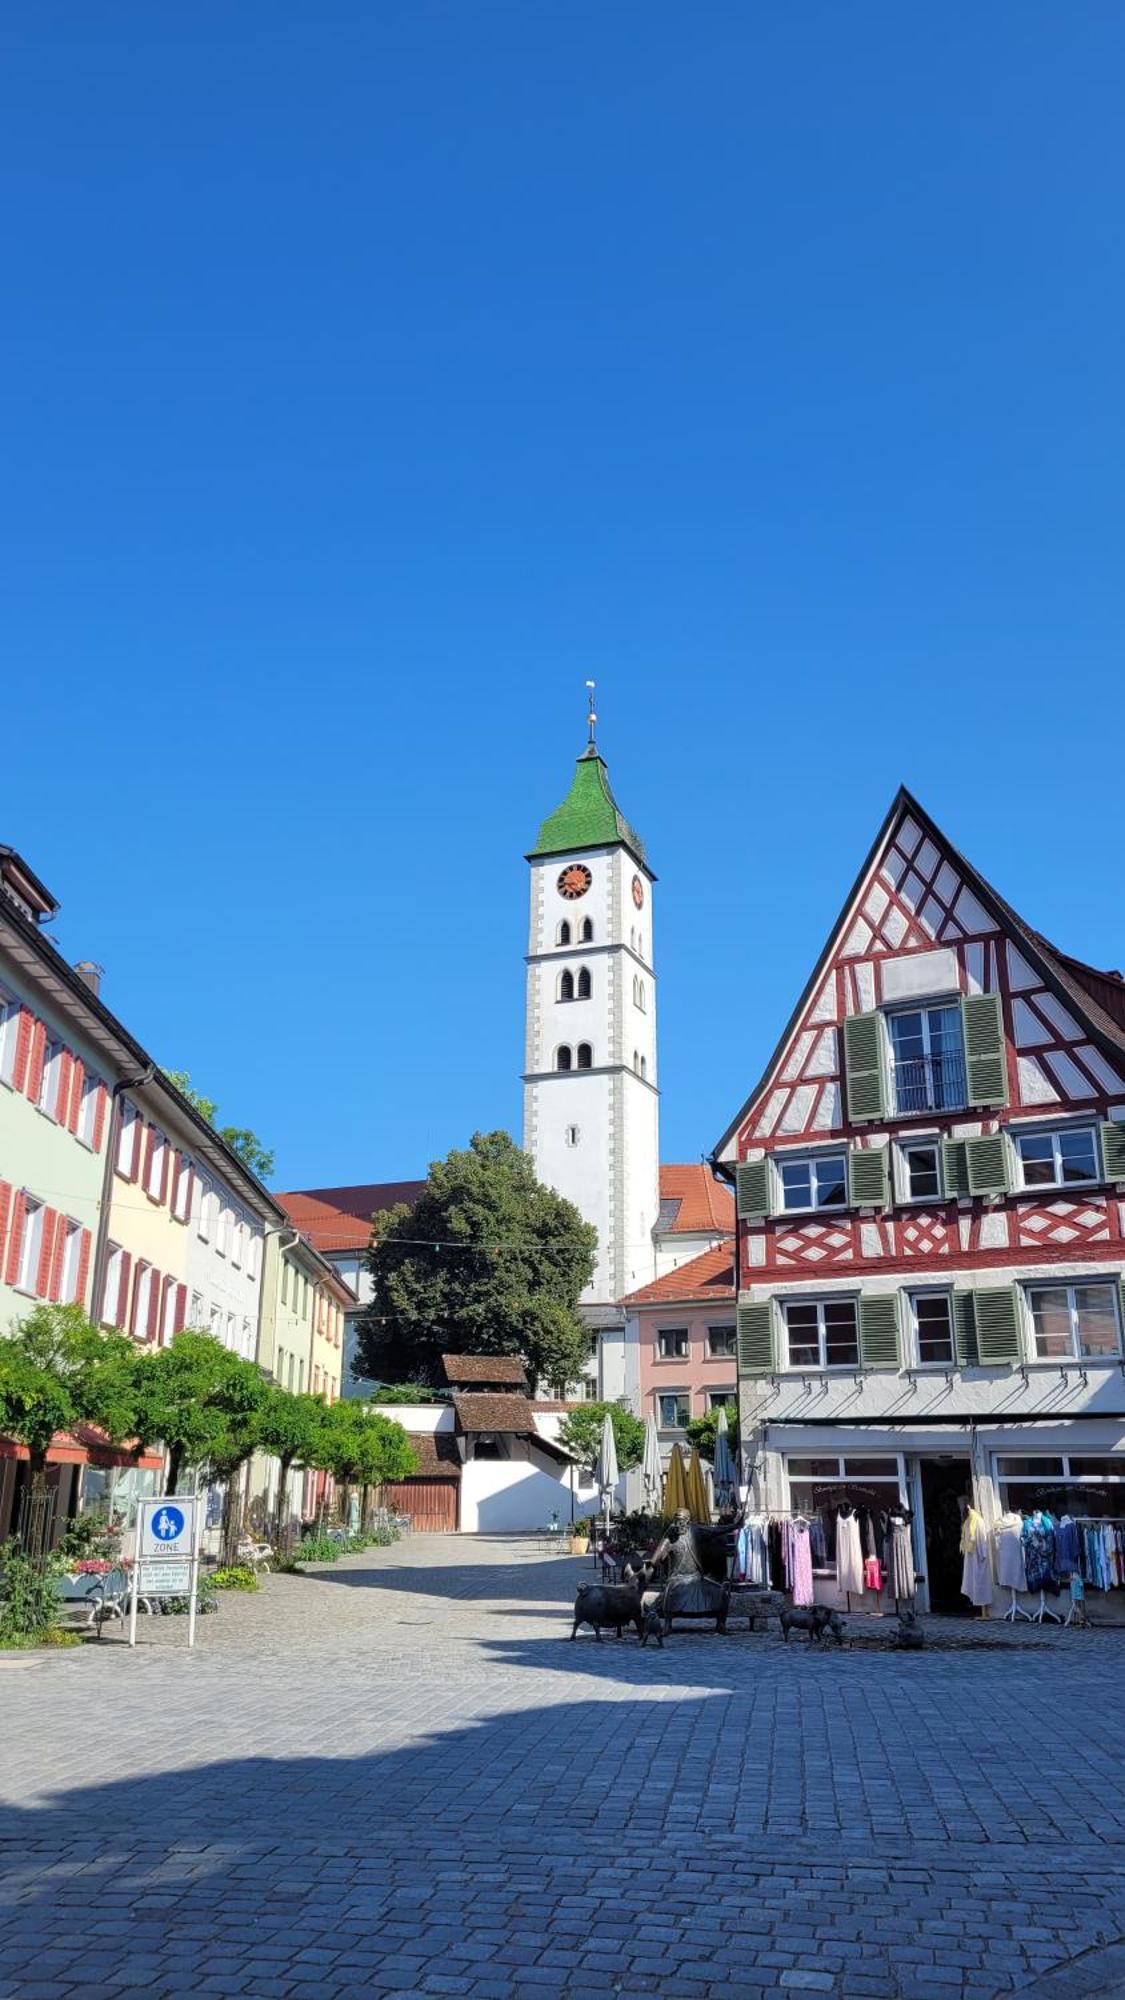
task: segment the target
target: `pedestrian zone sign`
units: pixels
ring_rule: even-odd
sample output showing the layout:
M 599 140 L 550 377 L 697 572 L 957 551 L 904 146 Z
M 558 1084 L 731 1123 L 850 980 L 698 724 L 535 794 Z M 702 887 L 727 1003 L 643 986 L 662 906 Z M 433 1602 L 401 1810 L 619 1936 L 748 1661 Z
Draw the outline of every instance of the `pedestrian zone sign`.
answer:
M 194 1551 L 197 1502 L 195 1496 L 141 1501 L 137 1555 L 142 1559 L 161 1558 L 178 1558 L 181 1562 L 190 1560 Z
M 139 1502 L 136 1555 L 132 1570 L 129 1627 L 129 1645 L 135 1647 L 139 1599 L 166 1596 L 187 1596 L 188 1602 L 187 1644 L 193 1647 L 198 1593 L 200 1502 L 196 1495 L 148 1498 Z

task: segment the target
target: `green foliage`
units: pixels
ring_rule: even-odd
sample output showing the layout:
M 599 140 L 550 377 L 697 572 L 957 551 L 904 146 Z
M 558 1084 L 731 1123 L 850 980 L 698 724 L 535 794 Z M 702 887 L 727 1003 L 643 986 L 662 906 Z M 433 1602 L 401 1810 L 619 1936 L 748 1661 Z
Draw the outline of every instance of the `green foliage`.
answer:
M 246 1128 L 217 1125 L 218 1108 L 216 1101 L 206 1098 L 194 1089 L 189 1073 L 165 1069 L 164 1073 L 204 1120 L 213 1127 L 248 1168 L 263 1182 L 274 1172 L 275 1153 L 264 1147 L 253 1131 Z
M 624 1472 L 640 1463 L 644 1453 L 645 1427 L 643 1421 L 614 1403 L 588 1403 L 569 1411 L 559 1428 L 559 1442 L 583 1466 L 592 1471 L 598 1458 L 605 1415 L 609 1414 L 613 1430 L 620 1472 Z
M 57 1622 L 62 1607 L 56 1569 L 51 1565 L 42 1567 L 27 1556 L 17 1541 L 12 1538 L 0 1550 L 0 1646 L 24 1643 L 42 1643 Z
M 122 1440 L 134 1431 L 133 1371 L 135 1348 L 125 1335 L 102 1332 L 89 1321 L 79 1306 L 39 1305 L 0 1342 L 0 1432 L 27 1447 L 34 1475 L 41 1477 L 54 1432 L 83 1422 L 99 1426 L 111 1439 Z
M 196 1599 L 198 1616 L 217 1611 L 219 1602 L 213 1574 L 201 1571 L 198 1580 Z M 187 1596 L 166 1598 L 162 1600 L 164 1615 L 186 1615 L 190 1607 L 190 1602 Z
M 250 1565 L 229 1565 L 220 1567 L 209 1573 L 209 1579 L 215 1589 L 227 1589 L 248 1592 L 257 1591 L 260 1586 L 258 1577 Z
M 444 1381 L 440 1358 L 444 1352 L 522 1357 L 532 1376 L 561 1384 L 581 1375 L 588 1352 L 588 1334 L 577 1314 L 578 1299 L 594 1270 L 597 1236 L 574 1206 L 538 1181 L 528 1155 L 504 1132 L 474 1135 L 470 1147 L 432 1164 L 423 1193 L 410 1208 L 402 1205 L 376 1216 L 366 1261 L 375 1292 L 358 1328 L 357 1373 L 374 1380 L 418 1377 L 437 1387 Z
M 259 1424 L 270 1396 L 270 1385 L 256 1365 L 233 1354 L 209 1335 L 189 1329 L 177 1334 L 167 1348 L 134 1357 L 134 1405 L 136 1437 L 144 1445 L 162 1440 L 170 1453 L 169 1487 L 174 1491 L 181 1469 L 206 1463 L 221 1476 L 238 1467 L 255 1447 Z
M 96 1512 L 80 1514 L 69 1523 L 58 1544 L 58 1554 L 72 1562 L 93 1559 L 114 1560 L 121 1551 L 121 1531 L 111 1527 L 107 1516 Z
M 366 1412 L 361 1404 L 350 1401 L 339 1401 L 324 1410 L 316 1464 L 344 1484 L 368 1486 L 404 1479 L 417 1469 L 417 1457 L 401 1424 L 378 1414 Z
M 658 1545 L 670 1523 L 668 1518 L 645 1510 L 635 1510 L 612 1518 L 613 1541 L 617 1546 L 649 1554 Z
M 430 1385 L 419 1382 L 393 1384 L 377 1384 L 370 1399 L 380 1405 L 432 1405 L 449 1399 L 440 1394 Z
M 714 1460 L 715 1442 L 719 1413 L 717 1408 L 690 1420 L 685 1428 L 689 1445 L 697 1448 L 702 1459 L 711 1464 Z M 726 1406 L 728 1427 L 728 1444 L 736 1464 L 739 1445 L 739 1425 L 737 1404 L 733 1397 Z
M 313 1534 L 305 1538 L 293 1555 L 293 1562 L 299 1564 L 311 1562 L 335 1562 L 344 1551 L 340 1542 L 326 1535 L 317 1535 Z

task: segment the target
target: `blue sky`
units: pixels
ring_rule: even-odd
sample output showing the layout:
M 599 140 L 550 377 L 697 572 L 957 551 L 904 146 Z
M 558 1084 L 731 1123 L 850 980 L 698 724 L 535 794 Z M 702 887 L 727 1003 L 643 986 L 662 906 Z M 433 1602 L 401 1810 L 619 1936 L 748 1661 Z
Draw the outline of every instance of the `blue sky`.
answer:
M 0 31 L 0 149 L 7 199 L 0 287 L 5 338 L 0 606 L 5 739 L 0 837 L 22 849 L 60 897 L 59 944 L 107 966 L 105 997 L 150 1047 L 278 1148 L 278 1186 L 410 1175 L 480 1126 L 518 1129 L 527 846 L 570 780 L 587 673 L 600 680 L 601 747 L 657 871 L 664 1157 L 709 1151 L 758 1073 L 900 779 L 1035 925 L 1095 964 L 1122 962 L 1123 158 L 1124 14 L 1112 3 L 942 8 L 632 4 L 554 8 L 500 0 L 75 6 L 41 2 L 7 9 Z

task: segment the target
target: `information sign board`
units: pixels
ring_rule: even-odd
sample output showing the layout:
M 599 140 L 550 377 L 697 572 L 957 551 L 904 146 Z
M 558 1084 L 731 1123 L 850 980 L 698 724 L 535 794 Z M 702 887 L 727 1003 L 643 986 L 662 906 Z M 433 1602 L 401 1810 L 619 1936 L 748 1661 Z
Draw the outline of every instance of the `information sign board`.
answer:
M 142 1560 L 138 1565 L 138 1591 L 141 1596 L 150 1597 L 160 1595 L 187 1595 L 191 1588 L 192 1565 L 190 1559 L 180 1560 Z
M 140 1501 L 138 1510 L 136 1558 L 133 1566 L 128 1644 L 135 1647 L 138 1603 L 141 1597 L 184 1596 L 188 1598 L 187 1642 L 190 1648 L 194 1643 L 198 1588 L 201 1518 L 201 1504 L 198 1496 L 166 1496 Z

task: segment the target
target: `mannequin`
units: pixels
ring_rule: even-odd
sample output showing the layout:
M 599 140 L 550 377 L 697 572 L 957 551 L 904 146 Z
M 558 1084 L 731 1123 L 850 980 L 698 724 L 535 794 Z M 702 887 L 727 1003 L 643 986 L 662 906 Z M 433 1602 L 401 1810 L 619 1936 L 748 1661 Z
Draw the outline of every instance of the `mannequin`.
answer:
M 962 1519 L 960 1549 L 963 1557 L 962 1592 L 980 1611 L 982 1617 L 986 1617 L 993 1600 L 993 1585 L 988 1537 L 983 1518 L 973 1505 L 969 1495 L 963 1495 L 957 1500 Z

